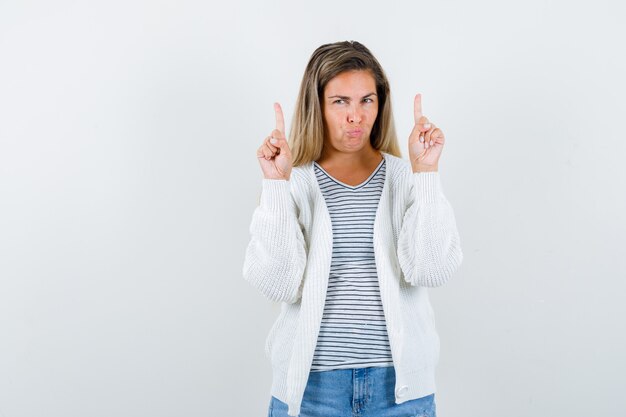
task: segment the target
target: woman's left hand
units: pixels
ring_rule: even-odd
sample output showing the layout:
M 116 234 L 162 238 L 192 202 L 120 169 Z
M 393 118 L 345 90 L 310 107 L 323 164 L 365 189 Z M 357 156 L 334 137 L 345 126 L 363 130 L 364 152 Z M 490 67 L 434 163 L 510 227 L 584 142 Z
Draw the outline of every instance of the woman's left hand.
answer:
M 412 166 L 413 172 L 432 172 L 438 170 L 438 163 L 443 147 L 445 140 L 443 132 L 427 119 L 422 113 L 421 94 L 416 94 L 414 101 L 414 116 L 415 124 L 409 138 L 409 156 Z

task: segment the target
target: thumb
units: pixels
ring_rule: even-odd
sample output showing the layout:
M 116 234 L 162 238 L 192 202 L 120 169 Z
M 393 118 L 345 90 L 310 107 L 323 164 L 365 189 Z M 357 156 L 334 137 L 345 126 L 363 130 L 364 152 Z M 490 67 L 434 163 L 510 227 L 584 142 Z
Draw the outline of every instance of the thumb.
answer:
M 287 147 L 287 142 L 284 136 L 280 130 L 276 129 L 275 128 L 272 132 L 270 142 L 273 145 L 278 147 L 282 149 Z
M 421 116 L 418 121 L 417 124 L 420 130 L 420 131 L 424 132 L 428 131 L 431 127 L 431 126 L 427 117 L 423 116 Z

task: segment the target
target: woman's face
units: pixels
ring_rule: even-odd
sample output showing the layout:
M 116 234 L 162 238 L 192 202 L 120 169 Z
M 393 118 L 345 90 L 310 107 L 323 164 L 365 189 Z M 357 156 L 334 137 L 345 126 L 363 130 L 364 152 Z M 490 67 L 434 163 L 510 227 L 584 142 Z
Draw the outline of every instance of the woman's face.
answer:
M 340 152 L 350 152 L 357 151 L 370 146 L 370 134 L 378 113 L 378 98 L 376 94 L 376 84 L 373 76 L 369 70 L 353 70 L 341 73 L 330 80 L 324 88 L 322 104 L 326 135 L 325 140 L 325 146 L 329 146 Z

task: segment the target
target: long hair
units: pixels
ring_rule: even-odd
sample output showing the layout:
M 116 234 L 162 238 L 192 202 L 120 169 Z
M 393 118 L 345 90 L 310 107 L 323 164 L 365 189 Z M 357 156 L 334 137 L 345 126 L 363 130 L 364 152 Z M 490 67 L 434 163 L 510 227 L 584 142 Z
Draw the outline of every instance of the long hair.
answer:
M 294 113 L 289 139 L 289 146 L 292 153 L 294 167 L 302 165 L 319 159 L 323 148 L 325 133 L 321 97 L 326 86 L 331 79 L 343 72 L 353 70 L 369 70 L 374 77 L 379 104 L 378 113 L 371 132 L 370 141 L 373 148 L 400 157 L 401 154 L 397 139 L 391 105 L 389 82 L 380 64 L 367 47 L 356 41 L 343 41 L 330 44 L 325 44 L 317 48 L 312 54 L 304 72 Z

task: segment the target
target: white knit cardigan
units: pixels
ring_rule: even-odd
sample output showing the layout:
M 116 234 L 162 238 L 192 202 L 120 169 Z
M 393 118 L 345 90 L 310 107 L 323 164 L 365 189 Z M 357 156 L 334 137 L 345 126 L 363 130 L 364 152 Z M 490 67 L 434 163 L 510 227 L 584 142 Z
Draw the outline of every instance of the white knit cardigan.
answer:
M 426 287 L 435 287 L 446 283 L 461 264 L 463 256 L 453 210 L 443 193 L 439 172 L 413 173 L 409 161 L 383 152 L 386 162 L 386 176 L 375 218 L 373 240 L 380 292 L 396 376 L 395 400 L 397 404 L 435 392 L 435 369 L 439 356 L 439 340 Z M 288 415 L 298 416 L 311 366 L 323 312 L 329 275 L 333 243 L 331 219 L 317 182 L 312 162 L 292 169 L 290 180 L 263 179 L 259 206 L 255 209 L 249 230 L 251 238 L 246 250 L 243 271 L 244 278 L 270 300 L 281 302 L 281 310 L 266 339 L 265 352 L 271 362 L 273 374 L 271 394 L 288 405 Z

